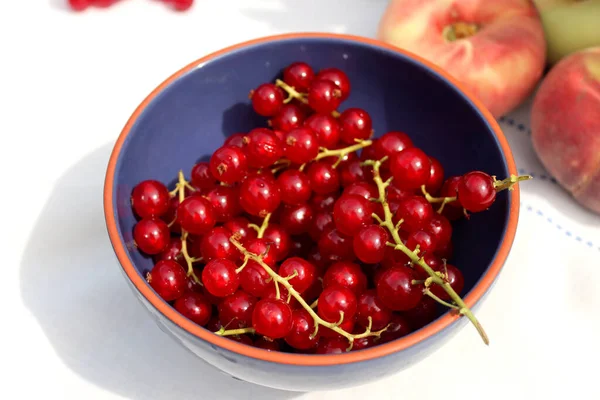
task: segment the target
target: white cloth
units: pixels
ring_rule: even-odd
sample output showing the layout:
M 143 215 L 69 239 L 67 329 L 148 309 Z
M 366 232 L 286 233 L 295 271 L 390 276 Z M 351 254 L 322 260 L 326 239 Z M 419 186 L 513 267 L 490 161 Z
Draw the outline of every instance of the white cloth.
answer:
M 66 10 L 61 0 L 0 1 L 0 48 L 4 59 L 0 64 L 0 130 L 2 137 L 0 172 L 5 186 L 0 197 L 2 211 L 0 281 L 3 326 L 0 335 L 1 398 L 92 399 L 287 399 L 291 395 L 241 383 L 210 369 L 160 331 L 130 292 L 115 260 L 105 231 L 102 207 L 102 187 L 106 165 L 112 145 L 124 123 L 143 97 L 168 75 L 190 61 L 218 48 L 255 37 L 290 31 L 326 31 L 358 34 L 373 37 L 386 0 L 261 0 L 197 1 L 193 9 L 184 14 L 172 13 L 160 1 L 126 0 L 112 8 L 75 14 Z M 389 379 L 349 390 L 295 395 L 305 400 L 396 399 L 432 399 L 499 400 L 519 394 L 527 398 L 600 398 L 595 360 L 600 353 L 600 264 L 600 218 L 582 209 L 548 178 L 532 150 L 527 132 L 529 108 L 525 105 L 502 123 L 514 151 L 520 169 L 538 178 L 521 186 L 523 206 L 515 245 L 497 285 L 478 314 L 492 341 L 487 349 L 469 325 L 441 350 L 411 368 Z

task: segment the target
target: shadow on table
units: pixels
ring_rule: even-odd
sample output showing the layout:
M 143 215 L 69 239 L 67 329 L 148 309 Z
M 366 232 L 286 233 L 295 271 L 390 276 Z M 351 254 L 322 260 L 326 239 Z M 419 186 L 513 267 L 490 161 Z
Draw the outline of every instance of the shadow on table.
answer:
M 177 344 L 159 329 L 127 286 L 120 270 L 108 239 L 104 223 L 102 196 L 104 176 L 112 144 L 108 144 L 89 154 L 67 171 L 58 181 L 39 217 L 26 247 L 20 271 L 21 291 L 24 303 L 35 317 L 56 352 L 65 364 L 84 378 L 99 386 L 131 399 L 188 399 L 192 398 L 215 399 L 243 398 L 267 400 L 292 398 L 301 394 L 278 391 L 237 381 L 209 366 Z
M 364 7 L 348 6 L 348 0 L 306 0 L 302 1 L 288 0 L 272 0 L 272 8 L 268 9 L 269 2 L 262 2 L 253 7 L 252 2 L 248 2 L 248 6 L 240 10 L 242 15 L 267 24 L 271 28 L 277 31 L 283 32 L 306 31 L 306 21 L 302 16 L 311 15 L 311 21 L 310 26 L 321 26 L 320 31 L 340 33 L 351 33 L 368 37 L 374 37 L 382 14 L 388 3 L 388 0 L 355 0 L 359 3 L 364 3 Z

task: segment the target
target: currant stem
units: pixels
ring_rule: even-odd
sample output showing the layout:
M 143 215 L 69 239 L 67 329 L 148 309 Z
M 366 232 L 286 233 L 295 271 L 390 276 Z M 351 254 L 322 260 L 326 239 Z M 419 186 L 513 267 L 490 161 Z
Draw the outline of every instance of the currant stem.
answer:
M 281 88 L 288 94 L 288 98 L 283 102 L 287 104 L 294 98 L 300 101 L 305 104 L 309 104 L 305 94 L 296 91 L 294 87 L 290 86 L 286 83 L 280 79 L 276 79 L 275 85 Z M 335 118 L 339 117 L 340 113 L 334 110 L 331 114 Z
M 494 176 L 494 186 L 497 192 L 507 189 L 509 190 L 513 190 L 515 184 L 519 182 L 529 180 L 534 178 L 529 175 L 525 175 L 519 176 L 511 175 L 511 176 L 503 180 L 498 181 Z
M 343 159 L 346 156 L 351 153 L 372 145 L 373 141 L 371 140 L 360 140 L 357 144 L 353 145 L 343 148 L 339 149 L 331 150 L 325 148 L 321 148 L 318 154 L 313 161 L 317 161 L 324 158 L 337 156 L 338 160 L 332 165 L 335 169 Z
M 257 238 L 263 238 L 265 232 L 268 226 L 271 215 L 271 213 L 270 213 L 265 216 L 261 225 L 258 229 L 257 232 Z
M 276 284 L 277 294 L 279 294 L 279 284 L 283 285 L 287 290 L 290 296 L 295 298 L 298 302 L 311 316 L 315 322 L 315 333 L 318 329 L 318 324 L 332 330 L 348 339 L 351 348 L 355 339 L 370 336 L 375 336 L 379 337 L 387 328 L 387 327 L 379 331 L 373 332 L 369 330 L 357 335 L 349 333 L 340 328 L 338 323 L 331 323 L 324 320 L 308 305 L 299 292 L 297 292 L 287 279 L 279 275 L 268 265 L 264 262 L 261 256 L 249 252 L 237 239 L 232 237 L 230 240 L 237 249 L 248 258 L 259 264 L 269 275 Z
M 227 330 L 223 327 L 218 331 L 214 332 L 216 334 L 220 336 L 230 336 L 237 335 L 250 334 L 254 334 L 255 332 L 256 331 L 252 328 L 243 328 Z
M 431 282 L 441 286 L 455 303 L 461 315 L 465 316 L 472 322 L 486 345 L 489 345 L 489 339 L 483 328 L 472 312 L 467 306 L 461 298 L 454 290 L 449 283 L 442 278 L 419 256 L 404 245 L 392 220 L 392 214 L 386 199 L 386 188 L 391 184 L 391 179 L 385 182 L 381 179 L 380 170 L 382 163 L 386 161 L 388 157 L 385 157 L 379 161 L 371 160 L 366 161 L 362 164 L 368 165 L 373 167 L 374 180 L 378 188 L 379 197 L 379 201 L 382 205 L 384 212 L 383 226 L 387 228 L 391 235 L 395 244 L 394 248 L 403 252 L 411 260 L 413 264 L 419 265 L 431 277 Z
M 191 257 L 188 252 L 187 246 L 187 242 L 188 232 L 182 229 L 181 232 L 181 243 L 182 245 L 181 252 L 186 262 L 188 269 L 187 276 L 192 278 L 196 283 L 202 286 L 200 279 L 195 275 L 193 268 L 193 263 L 198 260 Z M 190 185 L 185 179 L 184 173 L 180 169 L 178 176 L 178 182 L 176 186 L 178 193 L 180 203 L 184 201 L 185 197 L 185 188 Z

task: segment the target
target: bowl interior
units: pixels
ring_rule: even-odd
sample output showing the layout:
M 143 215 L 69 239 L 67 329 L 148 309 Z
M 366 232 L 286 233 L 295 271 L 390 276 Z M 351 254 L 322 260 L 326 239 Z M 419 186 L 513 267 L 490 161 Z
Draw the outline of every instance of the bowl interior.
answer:
M 196 161 L 208 159 L 229 134 L 248 131 L 257 126 L 266 126 L 266 120 L 253 112 L 248 97 L 249 91 L 262 83 L 275 80 L 286 65 L 296 61 L 305 61 L 316 69 L 336 67 L 344 70 L 350 78 L 352 86 L 350 98 L 339 108 L 360 107 L 371 113 L 376 137 L 390 130 L 404 131 L 429 154 L 439 159 L 445 168 L 446 176 L 455 175 L 478 169 L 503 178 L 508 174 L 507 165 L 494 132 L 483 116 L 466 97 L 444 79 L 420 64 L 401 54 L 382 48 L 341 38 L 307 38 L 285 39 L 251 45 L 216 57 L 198 66 L 177 79 L 156 96 L 138 118 L 124 142 L 115 168 L 113 202 L 118 229 L 134 266 L 142 276 L 152 267 L 152 261 L 138 252 L 133 245 L 132 232 L 135 220 L 129 201 L 132 188 L 141 180 L 152 179 L 173 183 L 180 168 L 189 176 L 189 170 Z M 455 224 L 454 238 L 455 256 L 453 261 L 465 274 L 465 293 L 476 284 L 496 254 L 506 228 L 509 204 L 507 193 L 502 193 L 491 209 Z

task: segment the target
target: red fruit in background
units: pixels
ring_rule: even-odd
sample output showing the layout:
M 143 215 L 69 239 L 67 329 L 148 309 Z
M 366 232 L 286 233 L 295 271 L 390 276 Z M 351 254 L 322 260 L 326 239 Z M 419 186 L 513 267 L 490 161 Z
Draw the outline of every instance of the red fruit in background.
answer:
M 530 94 L 541 77 L 545 66 L 546 46 L 542 25 L 534 2 L 522 0 L 468 0 L 456 1 L 434 0 L 391 0 L 379 24 L 377 36 L 380 40 L 414 53 L 436 64 L 458 80 L 484 104 L 495 117 L 503 116 L 521 103 Z

